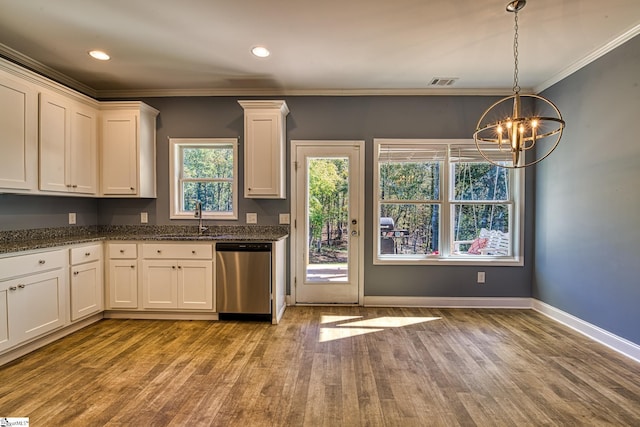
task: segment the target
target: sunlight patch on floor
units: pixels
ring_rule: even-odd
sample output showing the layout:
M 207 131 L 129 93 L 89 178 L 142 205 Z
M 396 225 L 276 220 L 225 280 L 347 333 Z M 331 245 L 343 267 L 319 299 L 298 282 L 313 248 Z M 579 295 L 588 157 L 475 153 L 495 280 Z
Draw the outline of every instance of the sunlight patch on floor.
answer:
M 393 317 L 387 316 L 369 319 L 363 319 L 359 316 L 321 315 L 320 323 L 325 325 L 331 323 L 347 322 L 328 327 L 324 327 L 320 328 L 319 342 L 326 342 L 334 340 L 352 337 L 365 334 L 384 331 L 385 329 L 403 327 L 441 319 L 441 317 Z M 362 319 L 353 321 L 355 319 Z
M 329 315 L 321 315 L 321 318 L 320 323 L 323 324 L 330 323 L 341 322 L 354 319 L 359 319 L 363 317 L 361 316 L 351 316 Z
M 319 342 L 326 342 L 346 338 L 377 332 L 383 331 L 385 329 L 365 328 L 320 328 L 320 333 Z

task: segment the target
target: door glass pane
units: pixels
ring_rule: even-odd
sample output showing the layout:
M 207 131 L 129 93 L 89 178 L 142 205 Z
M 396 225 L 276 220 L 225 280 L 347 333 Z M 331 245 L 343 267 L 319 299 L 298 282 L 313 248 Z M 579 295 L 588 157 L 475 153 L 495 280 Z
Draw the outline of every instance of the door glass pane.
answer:
M 305 282 L 348 282 L 349 232 L 349 182 L 348 177 L 349 159 L 345 157 L 331 157 L 329 158 L 307 158 L 307 199 L 306 213 L 307 221 Z

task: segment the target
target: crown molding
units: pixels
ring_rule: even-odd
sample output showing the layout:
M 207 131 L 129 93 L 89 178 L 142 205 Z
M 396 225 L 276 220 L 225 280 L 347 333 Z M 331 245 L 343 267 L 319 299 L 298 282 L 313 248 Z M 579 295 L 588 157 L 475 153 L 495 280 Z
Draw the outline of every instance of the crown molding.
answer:
M 0 56 L 20 66 L 38 74 L 46 78 L 54 81 L 91 97 L 96 98 L 96 90 L 58 71 L 13 49 L 10 47 L 0 43 Z
M 549 79 L 534 88 L 534 93 L 538 94 L 564 79 L 618 47 L 636 36 L 640 33 L 640 24 L 638 24 L 633 27 L 624 33 L 608 43 L 595 50 L 584 58 L 576 62 Z

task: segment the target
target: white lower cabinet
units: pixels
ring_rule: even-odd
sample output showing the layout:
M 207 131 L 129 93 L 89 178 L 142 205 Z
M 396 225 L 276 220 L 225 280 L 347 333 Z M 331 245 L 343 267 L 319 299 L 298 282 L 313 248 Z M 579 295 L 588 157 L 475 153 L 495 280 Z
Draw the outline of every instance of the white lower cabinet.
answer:
M 36 338 L 63 326 L 66 324 L 66 251 L 53 251 L 46 253 L 5 258 L 0 260 L 0 271 L 3 275 L 0 279 L 0 352 Z
M 71 249 L 70 253 L 71 265 L 70 269 L 71 309 L 71 321 L 75 321 L 90 315 L 102 312 L 104 307 L 103 300 L 103 269 L 102 244 L 95 244 Z
M 190 309 L 209 310 L 213 309 L 213 268 L 212 261 L 168 260 L 143 260 L 143 308 L 180 309 Z
M 214 310 L 213 294 L 213 248 L 211 244 L 153 244 L 142 244 L 142 288 L 143 308 L 152 309 Z
M 137 262 L 134 258 L 133 260 L 109 260 L 109 307 L 116 309 L 121 308 L 134 309 L 138 307 L 138 275 Z
M 111 309 L 138 309 L 138 276 L 137 243 L 108 243 L 107 248 L 108 265 L 107 268 L 107 281 L 108 307 Z

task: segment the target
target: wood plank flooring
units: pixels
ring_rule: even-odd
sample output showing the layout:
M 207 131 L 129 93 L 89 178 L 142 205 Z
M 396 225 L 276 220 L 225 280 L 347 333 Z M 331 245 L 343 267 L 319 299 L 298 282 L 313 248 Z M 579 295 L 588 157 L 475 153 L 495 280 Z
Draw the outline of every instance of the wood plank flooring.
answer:
M 495 426 L 640 426 L 640 365 L 535 312 L 523 310 L 327 307 L 288 307 L 280 326 L 257 322 L 222 321 L 218 322 L 192 321 L 104 320 L 0 368 L 0 416 L 29 417 L 32 426 Z

